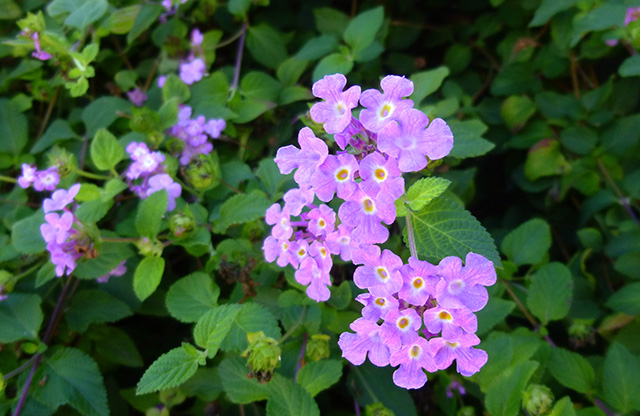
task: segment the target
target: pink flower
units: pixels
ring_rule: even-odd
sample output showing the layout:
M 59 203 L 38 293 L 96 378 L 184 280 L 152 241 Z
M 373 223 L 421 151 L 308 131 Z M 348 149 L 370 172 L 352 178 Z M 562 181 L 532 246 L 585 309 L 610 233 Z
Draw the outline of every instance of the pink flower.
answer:
M 391 366 L 401 366 L 393 373 L 393 380 L 396 385 L 408 389 L 417 389 L 422 387 L 427 381 L 427 377 L 423 370 L 430 372 L 434 372 L 438 370 L 433 358 L 431 345 L 422 337 L 418 337 L 412 344 L 405 345 L 391 355 L 390 360 Z
M 22 164 L 22 175 L 18 179 L 18 183 L 22 188 L 27 189 L 35 180 L 35 176 L 37 171 L 35 167 L 31 165 L 27 164 Z
M 172 211 L 177 206 L 175 201 L 181 194 L 181 186 L 177 183 L 175 183 L 171 177 L 167 174 L 156 174 L 149 179 L 149 188 L 146 195 L 148 196 L 154 193 L 163 189 L 167 189 L 168 199 L 167 211 Z
M 347 81 L 345 75 L 339 74 L 327 75 L 322 79 L 315 82 L 312 88 L 312 92 L 314 96 L 326 100 L 315 104 L 310 108 L 310 113 L 313 120 L 319 123 L 325 123 L 324 126 L 326 132 L 331 134 L 340 133 L 348 126 L 351 120 L 351 110 L 356 107 L 360 97 L 361 89 L 359 86 L 352 86 L 347 91 L 343 91 Z
M 201 80 L 204 76 L 206 71 L 206 67 L 204 62 L 201 58 L 196 58 L 189 62 L 184 63 L 180 64 L 179 71 L 179 75 L 182 81 L 187 84 L 190 85 Z
M 35 176 L 34 184 L 34 188 L 38 191 L 44 191 L 42 190 L 52 191 L 56 189 L 56 187 L 60 180 L 56 167 L 51 167 L 45 170 L 37 172 Z
M 144 102 L 148 99 L 147 95 L 141 90 L 138 88 L 136 88 L 126 93 L 129 99 L 135 106 L 140 107 L 142 106 Z
M 413 91 L 413 83 L 404 77 L 394 75 L 390 75 L 383 78 L 381 82 L 381 86 L 384 93 L 380 93 L 377 89 L 370 89 L 363 92 L 360 98 L 360 102 L 366 109 L 362 110 L 360 114 L 360 120 L 364 127 L 375 133 L 379 132 L 382 128 L 392 120 L 397 119 L 398 115 L 405 110 L 413 107 L 413 101 L 403 98 L 411 95 Z
M 52 195 L 50 199 L 48 198 L 43 201 L 43 208 L 45 213 L 49 212 L 63 209 L 73 201 L 75 197 L 78 193 L 81 187 L 81 184 L 75 184 L 70 187 L 68 191 L 63 189 L 56 190 Z

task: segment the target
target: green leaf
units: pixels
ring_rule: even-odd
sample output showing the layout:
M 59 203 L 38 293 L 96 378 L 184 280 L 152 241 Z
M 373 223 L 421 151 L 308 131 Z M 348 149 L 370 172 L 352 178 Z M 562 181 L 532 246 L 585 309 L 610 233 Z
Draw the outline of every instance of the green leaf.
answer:
M 43 135 L 33 146 L 30 151 L 31 154 L 36 154 L 47 149 L 57 142 L 65 139 L 76 138 L 78 137 L 71 127 L 68 121 L 63 119 L 57 119 L 52 122 Z
M 75 331 L 84 332 L 91 323 L 99 322 L 100 323 L 117 321 L 133 314 L 133 312 L 125 302 L 103 291 L 95 289 L 80 291 L 74 295 L 71 305 L 65 316 L 70 328 Z
M 592 10 L 574 20 L 573 35 L 571 41 L 570 46 L 575 46 L 580 40 L 583 35 L 588 32 L 608 29 L 614 26 L 621 26 L 625 18 L 627 8 L 624 4 L 604 3 L 603 5 Z
M 161 257 L 145 257 L 139 264 L 134 274 L 133 283 L 134 291 L 138 298 L 143 301 L 153 293 L 157 288 L 161 281 L 165 265 L 165 260 Z
M 535 66 L 530 63 L 515 63 L 504 67 L 496 76 L 491 86 L 490 91 L 494 96 L 506 96 L 519 94 L 536 92 L 541 89 L 541 81 L 536 77 Z
M 0 138 L 0 153 L 8 153 L 18 157 L 27 144 L 28 134 L 28 124 L 27 119 L 24 114 L 17 110 L 11 100 L 3 98 L 0 101 Z
M 215 221 L 213 231 L 220 234 L 225 233 L 229 226 L 234 224 L 243 223 L 257 219 L 264 216 L 266 211 L 272 204 L 261 190 L 254 190 L 248 194 L 237 194 L 227 200 L 222 206 L 220 210 L 220 219 Z
M 560 145 L 558 141 L 553 139 L 544 139 L 533 147 L 528 152 L 524 167 L 524 174 L 529 181 L 534 181 L 542 177 L 559 175 L 569 170 L 570 166 L 564 157 L 560 150 Z
M 87 335 L 95 342 L 95 346 L 97 353 L 114 363 L 130 367 L 143 367 L 143 361 L 133 340 L 123 330 L 105 325 L 93 326 Z
M 314 397 L 320 392 L 332 386 L 339 380 L 342 375 L 342 362 L 339 360 L 321 360 L 319 361 L 309 362 L 301 368 L 297 376 L 297 382 L 303 387 Z
M 142 6 L 134 21 L 133 27 L 127 35 L 127 43 L 130 44 L 154 23 L 155 23 L 160 15 L 165 9 L 161 5 L 152 3 L 144 3 Z
M 632 410 L 640 410 L 640 396 L 638 393 L 640 390 L 640 364 L 635 356 L 629 352 L 627 348 L 621 344 L 614 342 L 610 346 L 604 361 L 602 377 L 602 396 L 606 402 L 622 412 L 624 414 L 630 414 Z
M 374 40 L 377 33 L 382 25 L 384 17 L 384 8 L 379 6 L 358 14 L 349 24 L 344 32 L 343 38 L 356 54 L 370 45 Z
M 526 123 L 536 112 L 536 104 L 529 97 L 525 96 L 512 95 L 506 98 L 501 107 L 500 113 L 506 125 L 510 130 L 515 131 L 520 130 Z
M 173 284 L 168 291 L 166 299 L 166 305 L 169 312 L 173 317 L 183 322 L 196 322 L 208 311 L 216 306 L 220 291 L 212 277 L 202 272 L 196 272 L 184 277 Z
M 612 295 L 607 301 L 606 305 L 615 311 L 624 313 L 628 315 L 640 315 L 640 282 L 628 284 Z
M 417 416 L 416 407 L 412 398 L 407 390 L 397 387 L 392 380 L 393 369 L 389 367 L 379 368 L 367 362 L 360 366 L 351 367 L 347 384 L 350 388 L 352 394 L 359 404 L 364 407 L 369 404 L 381 402 L 389 409 L 393 411 L 396 415 L 409 416 Z
M 452 131 L 454 138 L 454 146 L 449 155 L 458 158 L 465 158 L 481 156 L 487 153 L 495 147 L 494 144 L 481 137 L 488 129 L 486 125 L 481 121 L 476 119 L 472 120 L 464 121 L 454 119 L 447 122 Z
M 419 211 L 426 205 L 445 191 L 452 181 L 446 179 L 437 177 L 430 177 L 426 178 L 423 178 L 415 182 L 407 191 L 407 202 L 412 211 Z
M 622 63 L 618 69 L 619 75 L 623 77 L 640 76 L 640 55 L 633 55 L 628 58 Z
M 440 196 L 432 201 L 422 210 L 416 213 L 408 213 L 413 225 L 413 230 L 416 247 L 419 258 L 437 264 L 442 258 L 453 255 L 463 258 L 470 252 L 481 254 L 499 267 L 501 263 L 492 238 L 482 226 L 471 214 L 456 203 Z M 405 228 L 404 241 L 408 244 L 407 230 Z
M 167 209 L 168 201 L 168 195 L 165 189 L 153 193 L 141 202 L 135 220 L 135 225 L 137 230 L 140 235 L 150 238 L 155 238 L 160 230 L 162 222 L 162 218 Z
M 333 52 L 337 49 L 338 43 L 337 36 L 325 34 L 309 39 L 294 56 L 296 60 L 316 60 Z
M 199 365 L 200 356 L 189 352 L 182 346 L 173 349 L 159 357 L 145 372 L 137 385 L 136 395 L 139 395 L 167 389 L 178 386 L 186 381 L 194 375 Z
M 91 24 L 101 18 L 103 14 L 107 11 L 109 5 L 106 0 L 54 0 L 47 8 L 48 13 L 52 16 L 58 16 L 69 13 L 64 22 L 64 24 L 75 28 L 82 32 Z
M 235 16 L 244 16 L 248 10 L 253 0 L 230 0 L 227 6 L 229 13 Z
M 505 236 L 501 246 L 503 253 L 518 266 L 527 264 L 532 265 L 540 263 L 545 257 L 551 246 L 551 231 L 547 222 L 542 219 L 534 218 L 522 224 Z
M 0 320 L 2 329 L 0 332 L 0 342 L 4 343 L 8 343 L 23 339 L 38 340 L 38 333 L 43 320 L 43 314 L 40 307 L 41 299 L 38 295 L 15 293 L 11 293 L 4 301 L 0 302 Z
M 22 14 L 21 8 L 12 0 L 4 0 L 0 2 L 0 20 L 16 20 L 20 18 Z
M 191 93 L 188 86 L 177 76 L 173 74 L 168 75 L 162 88 L 163 101 L 167 102 L 172 99 L 176 99 L 179 103 L 183 103 L 189 100 L 191 96 Z
M 271 69 L 276 69 L 287 57 L 287 52 L 284 42 L 280 33 L 267 24 L 264 23 L 256 26 L 252 26 L 248 28 L 247 47 L 254 59 L 263 65 Z
M 122 243 L 112 242 L 103 242 L 98 249 L 98 255 L 96 258 L 87 260 L 78 264 L 74 272 L 74 276 L 84 279 L 94 279 L 106 275 L 124 261 L 135 254 L 128 245 Z
M 23 254 L 38 254 L 46 250 L 46 244 L 40 232 L 40 226 L 45 223 L 43 210 L 38 210 L 36 213 L 17 222 L 12 226 L 11 235 L 12 244 L 16 250 Z
M 339 73 L 346 75 L 351 71 L 354 65 L 353 61 L 349 60 L 346 56 L 340 53 L 334 53 L 324 57 L 317 65 L 313 72 L 312 79 L 314 82 L 322 78 L 326 75 L 329 75 Z
M 476 313 L 478 322 L 477 335 L 482 335 L 490 331 L 497 324 L 504 321 L 506 318 L 516 306 L 514 302 L 502 299 L 490 295 L 487 305 L 481 310 Z
M 539 318 L 544 326 L 550 321 L 562 319 L 568 314 L 571 302 L 573 283 L 571 273 L 565 265 L 557 262 L 544 264 L 531 278 L 531 282 L 527 299 L 527 304 L 532 314 Z
M 347 308 L 353 299 L 353 295 L 352 293 L 351 286 L 348 281 L 343 281 L 340 285 L 336 286 L 330 286 L 331 296 L 327 302 L 338 310 L 341 310 Z
M 44 361 L 44 375 L 46 382 L 40 396 L 56 407 L 67 404 L 77 410 L 80 414 L 88 416 L 109 416 L 109 409 L 107 403 L 107 395 L 102 376 L 95 361 L 83 352 L 73 348 L 55 348 L 55 353 L 49 358 Z
M 307 68 L 309 61 L 305 60 L 301 60 L 291 57 L 282 62 L 277 69 L 276 74 L 278 79 L 284 87 L 294 87 Z M 296 86 L 299 88 L 305 88 L 301 86 Z
M 76 217 L 81 221 L 86 222 L 92 223 L 96 223 L 104 217 L 108 213 L 109 209 L 113 206 L 114 202 L 111 198 L 111 200 L 96 199 L 82 203 L 75 212 Z
M 220 348 L 226 351 L 232 350 L 243 351 L 248 347 L 247 333 L 263 331 L 266 336 L 276 339 L 281 338 L 281 331 L 278 322 L 271 312 L 265 306 L 252 302 L 242 304 L 242 308 L 235 317 L 230 331 L 228 335 L 223 341 Z
M 120 35 L 127 34 L 133 27 L 135 20 L 141 9 L 141 5 L 130 6 L 121 8 L 109 13 L 108 17 L 102 22 L 101 27 L 106 28 L 109 32 Z M 120 85 L 118 78 L 116 73 L 116 82 Z M 135 86 L 130 86 L 123 89 L 127 90 Z
M 595 381 L 595 373 L 591 365 L 582 355 L 560 348 L 554 348 L 551 352 L 551 359 L 548 367 L 553 377 L 563 385 L 581 393 L 585 394 L 593 389 Z
M 91 143 L 90 152 L 92 160 L 98 169 L 103 170 L 109 170 L 115 167 L 124 157 L 124 149 L 117 140 L 117 138 L 106 129 L 102 128 L 97 131 Z
M 219 373 L 224 375 L 223 389 L 233 403 L 244 404 L 248 404 L 253 402 L 267 399 L 269 396 L 269 387 L 265 384 L 261 384 L 254 378 L 247 377 L 248 370 L 246 360 L 239 357 L 227 358 L 222 361 L 218 367 Z
M 228 335 L 237 316 L 242 308 L 242 306 L 237 304 L 228 304 L 215 307 L 210 310 L 203 316 L 199 319 L 194 329 L 194 339 L 197 345 L 207 350 L 208 357 L 211 358 L 215 356 L 221 344 Z
M 416 106 L 419 105 L 422 100 L 439 89 L 443 82 L 450 72 L 448 68 L 443 66 L 434 69 L 413 74 L 410 78 L 414 85 L 414 91 L 410 97 Z
M 106 128 L 112 124 L 119 116 L 119 113 L 126 113 L 130 108 L 131 104 L 126 100 L 116 97 L 105 96 L 98 98 L 85 107 L 82 113 L 82 119 L 86 127 L 87 133 L 86 131 L 87 136 L 93 137 L 100 128 Z
M 579 0 L 543 0 L 541 5 L 536 10 L 532 20 L 529 25 L 530 27 L 541 26 L 548 22 L 554 15 L 573 6 Z
M 539 365 L 536 361 L 524 361 L 509 369 L 498 376 L 488 390 L 485 399 L 485 407 L 492 416 L 515 416 L 519 414 L 522 392 L 533 374 Z
M 273 158 L 265 158 L 259 162 L 256 172 L 256 176 L 260 178 L 268 195 L 273 196 L 279 191 L 281 186 L 286 179 L 286 176 L 281 174 Z
M 295 383 L 290 379 L 275 372 L 273 379 L 267 385 L 269 392 L 269 398 L 266 408 L 266 416 L 296 416 L 303 415 L 308 416 L 321 415 L 318 406 L 309 393 L 300 385 Z
M 321 33 L 335 36 L 341 38 L 346 28 L 350 21 L 349 17 L 344 13 L 331 7 L 323 7 L 319 8 L 315 8 L 313 11 L 316 29 Z
M 617 258 L 614 264 L 614 269 L 620 273 L 629 277 L 636 279 L 640 279 L 640 252 L 628 252 Z
M 575 411 L 574 406 L 571 400 L 568 396 L 564 396 L 561 400 L 557 401 L 552 410 L 549 416 L 577 416 Z
M 247 98 L 256 100 L 277 101 L 281 90 L 282 86 L 277 80 L 263 72 L 253 71 L 244 76 L 240 84 L 242 94 Z

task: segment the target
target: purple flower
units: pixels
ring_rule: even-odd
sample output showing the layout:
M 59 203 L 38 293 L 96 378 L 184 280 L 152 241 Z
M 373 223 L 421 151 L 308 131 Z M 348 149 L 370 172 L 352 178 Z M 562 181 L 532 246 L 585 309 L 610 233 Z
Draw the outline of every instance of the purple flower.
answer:
M 636 7 L 634 8 L 628 8 L 626 12 L 625 20 L 624 21 L 624 25 L 627 26 L 632 22 L 638 20 L 640 17 L 640 7 Z
M 164 75 L 160 75 L 157 80 L 157 84 L 159 88 L 163 88 L 164 84 L 165 84 L 166 80 L 167 77 Z
M 204 127 L 204 131 L 208 134 L 213 138 L 218 138 L 223 130 L 226 128 L 226 121 L 222 119 L 212 119 L 207 122 Z
M 75 197 L 78 193 L 81 187 L 81 184 L 75 184 L 70 187 L 68 191 L 63 189 L 56 190 L 52 195 L 50 199 L 48 198 L 43 201 L 43 208 L 45 213 L 49 213 L 49 212 L 63 209 L 73 201 Z
M 351 260 L 351 251 L 358 249 L 359 245 L 351 236 L 353 228 L 345 224 L 340 224 L 337 231 L 330 233 L 327 237 L 325 241 L 332 254 L 339 254 L 343 261 L 347 261 Z
M 439 305 L 437 307 L 426 310 L 423 315 L 425 325 L 430 332 L 436 334 L 442 331 L 442 336 L 445 340 L 454 341 L 463 334 L 463 330 L 469 333 L 474 333 L 477 329 L 477 318 L 472 312 L 465 308 L 455 309 L 447 309 Z
M 409 257 L 408 264 L 402 266 L 400 273 L 403 279 L 403 285 L 398 295 L 401 299 L 410 304 L 416 306 L 424 306 L 429 298 L 435 296 L 436 286 L 439 280 L 437 276 L 438 268 L 425 261 L 421 261 L 413 257 Z
M 327 75 L 322 79 L 315 82 L 312 88 L 312 92 L 314 96 L 326 100 L 315 104 L 310 108 L 310 113 L 313 120 L 319 123 L 325 123 L 324 128 L 327 133 L 333 134 L 342 132 L 348 126 L 351 121 L 351 110 L 356 107 L 360 96 L 361 90 L 360 86 L 353 86 L 343 92 L 345 86 L 347 81 L 345 76 L 341 74 L 336 74 L 332 75 Z
M 404 180 L 402 177 L 402 173 L 398 167 L 397 161 L 391 157 L 387 159 L 380 153 L 376 152 L 366 156 L 360 163 L 360 177 L 363 179 L 359 186 L 365 192 L 373 196 L 377 196 L 379 200 L 388 203 L 394 203 L 404 192 Z
M 359 318 L 350 325 L 351 329 L 356 332 L 355 334 L 347 332 L 341 334 L 338 343 L 342 351 L 342 356 L 355 365 L 361 365 L 368 355 L 370 361 L 375 365 L 379 367 L 383 367 L 389 364 L 390 353 L 388 347 L 385 343 L 380 335 L 380 327 L 374 322 L 363 318 Z
M 432 347 L 424 338 L 418 337 L 413 343 L 402 347 L 392 354 L 390 358 L 390 362 L 391 366 L 401 366 L 393 373 L 393 380 L 396 385 L 408 389 L 417 389 L 422 387 L 427 381 L 427 377 L 423 370 L 430 372 L 434 372 L 439 369 L 435 364 L 432 354 Z
M 298 141 L 300 145 L 300 150 L 292 145 L 282 147 L 277 151 L 275 161 L 279 168 L 282 174 L 288 174 L 297 169 L 294 175 L 294 180 L 300 185 L 306 184 L 311 182 L 313 174 L 317 169 L 325 160 L 328 154 L 328 148 L 325 142 L 315 136 L 309 127 L 305 127 L 300 130 L 298 137 Z
M 318 171 L 313 176 L 312 182 L 313 190 L 321 201 L 328 202 L 332 199 L 335 192 L 339 198 L 346 199 L 352 195 L 357 187 L 353 177 L 358 170 L 358 163 L 353 155 L 344 153 L 337 156 L 332 155 L 328 155 L 323 163 L 318 167 Z
M 168 199 L 167 211 L 171 211 L 176 208 L 176 204 L 175 199 L 179 197 L 181 194 L 182 187 L 179 184 L 174 182 L 172 178 L 167 174 L 157 174 L 148 179 L 149 188 L 147 191 L 147 196 L 152 194 L 163 189 L 167 189 Z
M 49 213 L 45 215 L 46 223 L 42 224 L 40 228 L 42 236 L 47 243 L 54 242 L 59 245 L 65 242 L 69 235 L 69 231 L 72 227 L 74 218 L 73 214 L 69 212 L 65 212 L 61 217 L 58 213 Z
M 432 338 L 429 342 L 431 348 L 434 354 L 434 361 L 438 369 L 445 369 L 449 367 L 455 358 L 457 365 L 457 372 L 464 376 L 468 377 L 479 371 L 483 365 L 487 362 L 488 356 L 486 352 L 482 350 L 473 348 L 472 347 L 480 343 L 480 339 L 473 333 L 463 333 L 456 341 L 452 342 L 440 337 Z
M 359 267 L 355 270 L 353 280 L 357 287 L 364 289 L 368 289 L 375 297 L 386 297 L 394 294 L 398 292 L 402 286 L 402 279 L 400 275 L 399 270 L 402 265 L 402 260 L 395 254 L 389 250 L 385 249 L 379 257 L 371 256 L 366 259 L 364 265 Z
M 376 322 L 380 319 L 384 319 L 390 311 L 398 309 L 399 303 L 397 299 L 393 296 L 383 297 L 376 297 L 369 293 L 364 293 L 356 296 L 356 301 L 357 301 L 364 305 L 362 312 L 362 316 L 366 319 Z
M 413 107 L 413 101 L 402 98 L 409 96 L 413 93 L 413 83 L 404 77 L 393 75 L 389 75 L 382 79 L 381 86 L 384 93 L 380 93 L 377 89 L 370 89 L 363 92 L 360 98 L 360 103 L 367 108 L 360 112 L 360 120 L 364 127 L 375 133 L 379 132 L 390 121 L 397 118 L 400 113 L 405 110 Z
M 294 245 L 288 240 L 279 240 L 272 236 L 268 236 L 265 240 L 262 247 L 266 260 L 270 263 L 277 259 L 278 266 L 283 267 L 290 263 L 293 264 L 292 259 L 294 258 L 294 254 L 292 254 L 292 248 Z
M 205 74 L 206 70 L 205 62 L 200 58 L 196 58 L 191 61 L 180 64 L 179 71 L 179 76 L 183 82 L 189 85 L 201 80 Z
M 52 241 L 47 244 L 47 250 L 50 252 L 52 264 L 56 265 L 56 276 L 60 277 L 66 273 L 69 274 L 76 268 L 76 260 L 82 256 L 74 252 L 75 242 L 66 243 L 65 245 L 59 245 Z
M 115 268 L 109 272 L 105 275 L 97 278 L 97 282 L 102 283 L 107 283 L 110 277 L 113 276 L 117 277 L 122 276 L 125 272 L 126 274 L 127 269 L 125 265 L 126 264 L 126 260 L 124 260 Z
M 316 260 L 310 257 L 306 257 L 301 263 L 299 268 L 295 273 L 295 278 L 297 282 L 303 285 L 308 285 L 306 292 L 308 297 L 318 302 L 328 300 L 330 296 L 330 291 L 328 288 L 331 284 L 329 273 L 322 268 L 318 267 Z
M 381 327 L 381 335 L 392 352 L 392 353 L 399 349 L 401 345 L 405 345 L 413 343 L 419 336 L 417 332 L 422 325 L 422 320 L 415 310 L 409 308 L 401 311 L 397 310 L 390 310 L 385 317 L 383 325 Z
M 303 240 L 297 240 L 292 242 L 291 243 L 292 247 L 290 248 L 292 255 L 290 261 L 294 268 L 298 268 L 301 263 L 309 256 L 309 245 L 307 241 Z
M 157 171 L 161 163 L 165 161 L 165 156 L 159 152 L 150 152 L 146 144 L 142 143 L 133 142 L 128 145 L 126 149 L 130 156 L 135 161 L 129 167 L 126 173 L 128 179 L 133 180 L 138 178 L 143 175 L 148 175 Z
M 287 191 L 283 197 L 285 204 L 284 209 L 287 209 L 291 214 L 295 216 L 300 214 L 302 209 L 313 202 L 314 194 L 312 190 L 310 185 L 303 185 L 299 188 L 294 188 Z
M 388 239 L 389 233 L 388 229 L 381 224 L 381 221 L 387 224 L 392 224 L 396 216 L 395 205 L 392 203 L 383 203 L 376 198 L 358 189 L 347 199 L 350 199 L 341 205 L 338 212 L 339 217 L 342 222 L 354 228 L 359 241 L 363 243 L 383 243 Z
M 275 203 L 266 211 L 265 220 L 267 224 L 275 226 L 272 229 L 271 233 L 275 238 L 283 240 L 291 237 L 293 230 L 290 224 L 290 215 L 286 207 L 283 211 L 278 203 Z
M 191 46 L 194 47 L 201 46 L 201 45 L 203 41 L 203 34 L 196 28 L 192 30 L 191 35 Z
M 22 164 L 22 175 L 18 179 L 18 183 L 22 188 L 27 189 L 34 182 L 36 178 L 36 174 L 37 170 L 34 166 L 27 164 Z
M 56 167 L 51 167 L 43 171 L 38 171 L 35 176 L 34 187 L 37 191 L 41 191 L 45 190 L 50 191 L 56 190 L 55 189 L 60 180 Z
M 136 88 L 126 93 L 129 99 L 135 106 L 140 107 L 142 106 L 144 102 L 148 99 L 147 95 L 141 90 L 138 88 Z
M 473 313 L 483 308 L 488 300 L 488 294 L 485 286 L 492 286 L 496 281 L 496 273 L 492 262 L 477 253 L 467 253 L 464 268 L 460 258 L 453 256 L 443 259 L 438 266 L 441 279 L 436 288 L 436 298 L 439 304 L 446 308 L 469 308 Z
M 401 113 L 396 121 L 389 122 L 378 134 L 378 150 L 398 159 L 398 165 L 401 171 L 406 172 L 418 171 L 427 166 L 427 157 L 433 160 L 442 158 L 450 152 L 453 146 L 453 136 L 449 127 L 442 119 L 435 119 L 429 125 L 429 119 L 424 113 L 416 109 L 411 108 Z
M 334 210 L 323 203 L 317 208 L 312 209 L 307 215 L 310 221 L 309 220 L 308 230 L 313 233 L 316 237 L 325 236 L 334 231 L 335 228 L 336 214 Z
M 32 53 L 32 56 L 40 60 L 44 61 L 52 58 L 52 56 L 47 52 L 42 50 L 40 45 L 38 32 L 34 32 L 31 37 L 32 37 L 36 50 L 37 51 Z
M 340 148 L 344 150 L 349 143 L 355 144 L 354 137 L 359 133 L 364 131 L 364 127 L 362 125 L 359 120 L 352 116 L 351 121 L 343 131 L 334 135 L 334 139 Z

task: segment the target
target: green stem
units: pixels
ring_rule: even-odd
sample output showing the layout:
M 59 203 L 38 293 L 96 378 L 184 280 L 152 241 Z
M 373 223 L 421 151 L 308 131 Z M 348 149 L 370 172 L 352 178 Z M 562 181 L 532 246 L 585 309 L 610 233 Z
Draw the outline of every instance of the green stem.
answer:
M 134 242 L 140 240 L 141 237 L 122 237 L 118 238 L 112 237 L 100 237 L 101 240 L 107 242 L 120 242 L 125 243 Z
M 287 331 L 281 338 L 277 343 L 282 344 L 293 332 L 301 323 L 306 313 L 307 307 L 305 306 L 302 311 L 299 318 L 298 319 Z
M 108 180 L 112 178 L 104 175 L 100 175 L 85 171 L 78 169 L 76 169 L 73 171 L 81 176 L 86 177 L 91 179 L 104 180 Z
M 35 264 L 28 269 L 21 273 L 12 277 L 12 279 L 16 281 L 27 275 L 31 274 L 34 271 L 40 268 L 46 262 L 44 261 L 40 261 Z
M 413 256 L 416 260 L 420 259 L 418 257 L 413 230 L 412 221 L 412 217 L 411 219 L 412 214 L 413 213 L 409 212 L 406 217 L 405 216 L 406 220 L 407 234 L 409 243 L 409 247 L 412 258 Z
M 11 183 L 17 183 L 17 179 L 8 176 L 0 175 L 0 181 L 3 181 Z

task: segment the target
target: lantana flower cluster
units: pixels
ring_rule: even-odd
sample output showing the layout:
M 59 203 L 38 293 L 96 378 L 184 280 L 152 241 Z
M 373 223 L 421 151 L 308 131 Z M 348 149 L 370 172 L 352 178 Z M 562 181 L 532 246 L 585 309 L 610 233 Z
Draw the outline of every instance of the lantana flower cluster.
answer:
M 331 134 L 342 151 L 330 155 L 327 144 L 306 127 L 298 135 L 299 148 L 291 145 L 278 149 L 275 160 L 282 174 L 293 173 L 298 186 L 284 194 L 284 207 L 274 203 L 266 212 L 266 222 L 274 227 L 263 245 L 266 260 L 282 267 L 291 264 L 295 269 L 295 280 L 306 287 L 307 296 L 317 301 L 327 301 L 330 296 L 332 254 L 358 265 L 353 278 L 356 286 L 368 291 L 355 298 L 364 305 L 361 317 L 351 324 L 352 333 L 342 333 L 339 342 L 344 357 L 356 365 L 362 364 L 367 357 L 376 366 L 399 366 L 394 375 L 394 383 L 405 388 L 421 388 L 427 379 L 423 369 L 431 372 L 449 367 L 455 358 L 459 373 L 468 376 L 478 371 L 487 360 L 486 352 L 472 348 L 480 342 L 476 335 L 477 319 L 473 313 L 485 306 L 488 297 L 486 287 L 496 281 L 494 265 L 479 254 L 468 253 L 464 268 L 459 257 L 447 257 L 437 266 L 411 256 L 406 265 L 396 253 L 378 247 L 390 237 L 387 227 L 397 219 L 395 201 L 405 193 L 402 173 L 421 171 L 432 160 L 443 159 L 453 148 L 453 135 L 445 121 L 438 118 L 431 120 L 407 98 L 413 91 L 413 83 L 405 77 L 390 75 L 381 80 L 382 92 L 374 88 L 361 92 L 359 85 L 345 89 L 347 78 L 342 73 L 324 77 L 313 85 L 312 93 L 325 101 L 314 104 L 310 111 L 311 118 Z M 341 201 L 337 213 L 327 205 L 335 196 Z M 364 107 L 357 118 L 351 112 L 359 103 Z
M 180 164 L 184 166 L 197 159 L 200 154 L 207 155 L 211 153 L 213 149 L 213 145 L 208 138 L 217 139 L 226 127 L 226 122 L 222 119 L 213 119 L 207 120 L 202 114 L 192 119 L 192 108 L 186 105 L 182 105 L 178 114 L 178 120 L 177 124 L 169 129 L 167 133 L 181 140 L 183 144 L 182 150 L 179 159 Z
M 60 181 L 60 177 L 56 165 L 43 170 L 38 171 L 34 165 L 28 164 L 23 164 L 21 168 L 23 173 L 18 178 L 18 183 L 21 188 L 28 189 L 32 184 L 36 191 L 42 192 L 43 191 L 54 191 Z
M 166 173 L 164 165 L 162 164 L 165 160 L 165 155 L 157 151 L 152 152 L 145 143 L 131 142 L 126 149 L 133 161 L 127 170 L 125 175 L 130 189 L 143 199 L 156 192 L 166 188 L 168 196 L 168 202 L 167 211 L 172 211 L 176 206 L 175 200 L 181 195 L 182 189 L 179 183 L 174 182 L 170 175 Z

